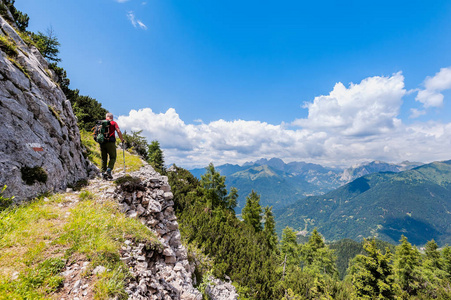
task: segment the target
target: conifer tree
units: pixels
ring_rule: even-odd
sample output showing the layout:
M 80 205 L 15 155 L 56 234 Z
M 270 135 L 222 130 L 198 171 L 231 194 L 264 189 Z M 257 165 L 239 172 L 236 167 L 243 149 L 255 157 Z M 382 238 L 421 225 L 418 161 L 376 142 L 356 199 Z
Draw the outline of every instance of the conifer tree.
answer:
M 422 280 L 421 272 L 420 267 L 420 254 L 417 248 L 412 246 L 403 234 L 400 241 L 400 245 L 397 245 L 394 260 L 394 269 L 397 283 L 401 290 L 409 296 L 416 295 L 419 291 Z
M 446 275 L 447 279 L 451 281 L 451 247 L 447 245 L 447 246 L 442 249 L 441 258 L 442 256 L 443 265 L 443 269 L 446 273 Z
M 124 141 L 126 149 L 131 149 L 134 151 L 145 160 L 147 161 L 148 159 L 148 144 L 146 138 L 143 136 L 141 136 L 142 130 L 138 131 L 132 131 L 130 135 L 125 131 L 123 134 Z
M 254 228 L 254 230 L 258 232 L 262 230 L 262 209 L 260 205 L 260 197 L 253 189 L 250 194 L 246 198 L 246 203 L 242 211 L 242 216 L 244 223 Z
M 161 150 L 160 145 L 158 141 L 154 140 L 155 141 L 152 141 L 150 145 L 148 145 L 147 153 L 148 155 L 148 161 L 159 173 L 165 172 L 164 159 L 163 151 Z
M 282 238 L 280 246 L 281 253 L 282 255 L 282 259 L 286 260 L 286 263 L 290 265 L 298 265 L 300 260 L 299 259 L 299 247 L 297 242 L 296 235 L 293 229 L 287 226 L 283 231 L 282 234 Z
M 445 261 L 438 250 L 438 246 L 433 239 L 426 244 L 425 249 L 425 254 L 422 259 L 421 270 L 422 280 L 424 281 L 422 285 L 421 294 L 425 294 L 430 298 L 440 298 L 437 292 L 444 286 L 449 285 L 446 282 L 448 275 L 445 269 Z M 446 293 L 450 294 L 449 291 Z
M 430 241 L 429 240 L 425 247 L 425 251 L 426 259 L 431 262 L 430 263 L 431 267 L 437 269 L 441 269 L 442 267 L 442 263 L 440 253 L 438 250 L 438 246 L 436 242 L 433 240 Z
M 300 254 L 301 252 L 301 260 L 304 267 L 304 270 L 309 271 L 314 274 L 326 274 L 334 278 L 338 279 L 338 272 L 336 264 L 336 258 L 333 253 L 334 251 L 328 248 L 323 239 L 315 227 L 307 243 L 301 247 Z
M 0 13 L 6 18 L 8 18 L 8 13 L 7 15 L 6 10 L 9 10 L 13 18 L 14 19 L 9 21 L 14 21 L 17 27 L 20 31 L 25 32 L 29 22 L 29 16 L 16 9 L 17 8 L 13 5 L 15 4 L 15 0 L 2 0 L 0 3 Z
M 47 33 L 38 32 L 38 34 L 32 34 L 32 38 L 36 45 L 39 50 L 43 56 L 45 58 L 49 61 L 55 62 L 59 62 L 62 60 L 58 56 L 60 43 L 59 43 L 58 39 L 55 34 L 54 30 L 51 27 L 47 29 Z
M 205 174 L 201 176 L 201 185 L 203 190 L 206 197 L 207 206 L 211 209 L 213 209 L 219 206 L 227 209 L 231 211 L 236 207 L 237 203 L 238 193 L 237 189 L 232 187 L 229 194 L 226 188 L 225 181 L 225 176 L 221 176 L 220 173 L 215 170 L 214 165 L 210 163 Z
M 385 254 L 382 254 L 377 248 L 375 239 L 369 241 L 365 240 L 364 249 L 367 253 L 367 255 L 358 255 L 351 261 L 350 271 L 351 281 L 354 288 L 354 293 L 357 298 L 372 299 L 394 299 L 395 294 L 393 272 L 390 262 L 392 256 L 389 250 L 387 248 Z
M 271 249 L 275 250 L 277 246 L 278 240 L 277 234 L 275 228 L 276 224 L 274 216 L 272 211 L 272 207 L 266 206 L 264 209 L 264 227 L 263 232 L 269 245 Z

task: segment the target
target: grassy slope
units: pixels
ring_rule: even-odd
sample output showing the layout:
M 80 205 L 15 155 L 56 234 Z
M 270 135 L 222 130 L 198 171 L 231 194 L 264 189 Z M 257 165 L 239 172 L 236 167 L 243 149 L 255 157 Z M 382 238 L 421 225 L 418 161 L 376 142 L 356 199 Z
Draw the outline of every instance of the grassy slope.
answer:
M 91 281 L 94 286 L 94 299 L 104 299 L 116 296 L 124 297 L 123 282 L 128 275 L 126 265 L 120 261 L 120 248 L 125 239 L 143 240 L 159 243 L 151 232 L 136 219 L 126 218 L 118 209 L 114 201 L 98 202 L 95 194 L 83 189 L 81 192 L 57 194 L 46 197 L 42 196 L 25 205 L 9 208 L 0 212 L 0 299 L 37 299 L 62 298 L 58 293 L 64 279 L 60 274 L 65 266 L 77 261 L 90 261 L 89 267 L 84 274 L 86 280 Z M 137 170 L 143 163 L 139 158 L 127 153 L 126 158 L 127 171 Z M 85 131 L 83 143 L 87 146 L 94 161 L 99 157 L 97 144 L 90 144 Z M 108 271 L 100 275 L 91 275 L 90 271 L 99 265 L 107 267 Z M 118 160 L 118 165 L 124 161 Z
M 140 157 L 129 152 L 121 149 L 117 149 L 117 158 L 114 170 L 112 171 L 116 172 L 123 171 L 124 165 L 124 154 L 125 156 L 125 163 L 127 172 L 131 172 L 139 170 L 144 164 L 144 163 Z M 88 159 L 92 162 L 99 168 L 101 168 L 101 157 L 99 145 L 97 142 L 95 142 L 90 132 L 84 130 L 80 130 L 81 138 L 83 144 L 87 150 Z

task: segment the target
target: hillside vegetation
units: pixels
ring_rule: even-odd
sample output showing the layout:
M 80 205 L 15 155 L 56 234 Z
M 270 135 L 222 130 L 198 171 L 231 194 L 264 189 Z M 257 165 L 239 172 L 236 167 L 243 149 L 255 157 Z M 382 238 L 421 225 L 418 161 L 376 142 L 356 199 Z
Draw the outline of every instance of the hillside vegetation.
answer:
M 346 240 L 327 245 L 319 232 L 315 228 L 304 244 L 300 244 L 294 230 L 288 227 L 283 230 L 281 240 L 275 244 L 270 242 L 275 232 L 268 229 L 274 220 L 266 210 L 260 207 L 257 193 L 250 194 L 242 211 L 243 221 L 239 221 L 230 206 L 224 205 L 211 206 L 209 197 L 213 196 L 204 176 L 200 181 L 187 171 L 180 168 L 171 168 L 169 174 L 176 201 L 175 203 L 181 226 L 181 232 L 189 246 L 204 257 L 202 261 L 206 269 L 210 266 L 214 276 L 231 278 L 243 299 L 393 299 L 400 297 L 404 299 L 416 299 L 447 298 L 451 297 L 449 285 L 451 278 L 451 247 L 446 247 L 440 250 L 434 240 L 427 242 L 424 255 L 405 238 L 401 237 L 399 246 L 395 247 L 385 242 L 373 240 L 366 240 L 362 243 Z M 210 166 L 206 174 L 210 174 L 209 178 L 217 178 L 222 184 L 212 186 L 221 187 L 223 197 L 227 195 L 224 184 L 225 180 Z M 251 211 L 258 212 L 253 214 L 254 218 L 248 217 Z M 198 270 L 200 276 L 207 270 Z
M 451 242 L 451 188 L 451 161 L 433 163 L 398 173 L 380 173 L 368 175 L 357 179 L 346 185 L 324 195 L 308 197 L 295 203 L 277 216 L 278 231 L 287 225 L 304 230 L 307 224 L 312 227 L 316 227 L 325 235 L 326 239 L 331 241 L 346 238 L 357 240 L 373 236 L 395 244 L 404 235 L 416 245 L 423 245 L 429 240 L 434 239 L 441 245 Z
M 115 202 L 97 202 L 97 195 L 87 190 L 78 192 L 39 197 L 32 202 L 18 207 L 10 207 L 0 212 L 0 299 L 42 299 L 57 298 L 60 293 L 64 297 L 63 277 L 62 272 L 67 270 L 66 266 L 80 265 L 85 267 L 83 276 L 85 280 L 91 282 L 92 290 L 89 291 L 90 298 L 105 299 L 116 296 L 124 297 L 124 281 L 129 276 L 125 263 L 120 260 L 120 249 L 125 239 L 155 243 L 159 243 L 153 234 L 136 219 L 127 218 L 119 210 Z M 104 266 L 107 270 L 103 274 L 91 275 L 96 266 Z

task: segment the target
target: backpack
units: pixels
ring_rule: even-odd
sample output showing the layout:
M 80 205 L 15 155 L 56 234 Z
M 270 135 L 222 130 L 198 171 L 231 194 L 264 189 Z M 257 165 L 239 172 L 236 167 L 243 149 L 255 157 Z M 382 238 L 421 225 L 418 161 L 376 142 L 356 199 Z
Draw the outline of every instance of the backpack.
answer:
M 98 120 L 100 121 L 96 121 L 96 123 L 93 129 L 93 133 L 92 133 L 94 140 L 100 144 L 104 143 L 109 141 L 109 135 L 110 121 L 108 120 Z

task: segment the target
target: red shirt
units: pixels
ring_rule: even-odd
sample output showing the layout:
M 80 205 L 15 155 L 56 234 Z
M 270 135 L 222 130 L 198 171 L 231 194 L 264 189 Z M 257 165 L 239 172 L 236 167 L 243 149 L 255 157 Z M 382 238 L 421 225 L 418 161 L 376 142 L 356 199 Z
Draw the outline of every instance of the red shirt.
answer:
M 114 121 L 110 120 L 109 135 L 110 137 L 114 137 L 115 139 L 115 135 L 116 129 L 120 129 L 119 128 L 118 124 Z

